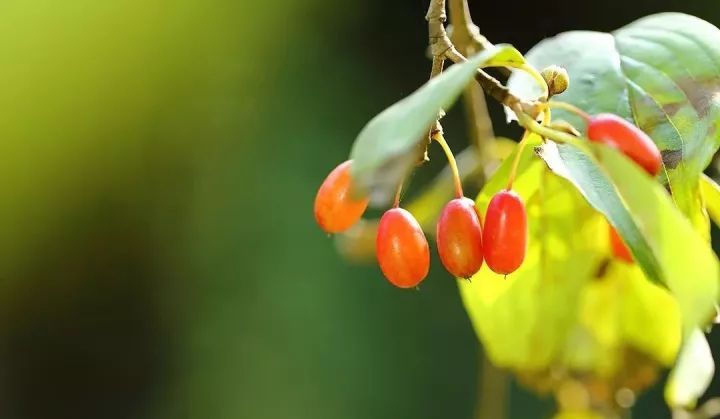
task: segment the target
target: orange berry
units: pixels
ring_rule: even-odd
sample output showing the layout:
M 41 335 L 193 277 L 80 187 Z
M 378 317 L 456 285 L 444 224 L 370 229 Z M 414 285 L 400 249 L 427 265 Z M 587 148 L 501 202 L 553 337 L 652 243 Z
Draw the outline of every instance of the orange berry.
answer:
M 357 199 L 351 196 L 351 190 L 352 180 L 350 175 L 351 159 L 337 166 L 326 178 L 318 190 L 314 204 L 314 215 L 319 226 L 327 233 L 337 233 L 347 230 L 361 218 L 368 205 L 369 199 L 365 198 Z
M 385 212 L 380 221 L 376 241 L 376 254 L 379 265 L 383 273 L 390 283 L 401 288 L 409 288 L 414 287 L 424 280 L 429 270 L 429 246 L 421 227 L 413 216 L 403 208 L 394 208 Z
M 652 176 L 656 176 L 660 171 L 662 167 L 662 159 L 661 154 L 656 145 L 648 135 L 639 128 L 619 116 L 612 114 L 600 114 L 591 118 L 588 124 L 587 130 L 588 138 L 593 141 L 606 144 L 615 147 L 643 168 L 648 173 Z
M 497 193 L 491 200 L 487 209 L 483 234 L 483 241 L 485 260 L 490 269 L 497 273 L 506 275 L 513 272 L 520 267 L 525 257 L 527 245 L 527 238 L 528 234 L 526 213 L 524 205 L 521 199 L 514 191 L 504 190 Z
M 439 256 L 446 270 L 456 277 L 469 278 L 479 270 L 483 263 L 483 255 L 482 230 L 480 218 L 477 213 L 474 202 L 470 199 L 464 197 L 451 200 L 444 208 L 437 223 L 436 238 Z

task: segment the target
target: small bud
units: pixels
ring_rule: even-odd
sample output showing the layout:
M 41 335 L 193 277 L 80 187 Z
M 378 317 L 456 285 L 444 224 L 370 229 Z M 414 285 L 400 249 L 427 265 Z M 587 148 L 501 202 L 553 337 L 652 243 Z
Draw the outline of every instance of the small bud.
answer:
M 569 87 L 569 77 L 566 69 L 556 65 L 552 65 L 542 70 L 541 74 L 548 86 L 549 95 L 551 96 L 563 93 Z

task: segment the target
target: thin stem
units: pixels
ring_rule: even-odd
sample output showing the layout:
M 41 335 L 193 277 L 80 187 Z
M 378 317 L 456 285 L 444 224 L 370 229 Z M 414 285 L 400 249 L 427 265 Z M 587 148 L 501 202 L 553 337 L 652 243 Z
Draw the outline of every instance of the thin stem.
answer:
M 494 135 L 492 123 L 488 111 L 484 91 L 478 83 L 470 83 L 465 89 L 463 96 L 468 133 L 477 155 L 479 165 L 484 168 L 494 155 L 492 142 Z M 451 40 L 462 55 L 469 56 L 485 49 L 488 42 L 480 33 L 479 29 L 472 20 L 469 9 L 467 0 L 448 0 L 448 10 L 450 21 L 453 27 Z M 479 185 L 485 182 L 485 174 L 482 169 L 477 180 Z
M 393 203 L 393 208 L 398 208 L 400 204 L 401 196 L 403 188 L 404 180 L 403 178 L 400 182 L 396 191 Z
M 500 103 L 511 108 L 515 108 L 518 104 L 527 113 L 535 114 L 539 109 L 538 104 L 524 101 L 510 92 L 510 90 L 496 79 L 482 69 L 476 69 L 475 79 L 487 94 Z M 462 54 L 452 45 L 443 52 L 446 58 L 455 63 L 464 63 L 468 59 Z
M 462 184 L 456 162 L 455 158 L 441 131 L 435 131 L 432 135 L 432 139 L 436 141 L 442 148 L 446 156 L 453 176 L 456 198 L 461 198 L 464 196 L 462 188 Z
M 479 357 L 481 358 L 479 368 L 481 372 L 478 378 L 479 398 L 476 403 L 475 419 L 501 419 L 506 417 L 506 402 L 509 389 L 508 373 L 493 365 L 489 359 L 486 352 Z
M 543 116 L 542 125 L 546 126 L 549 124 L 550 124 L 552 117 L 550 110 L 547 106 L 543 110 Z
M 590 121 L 592 117 L 587 113 L 581 109 L 576 106 L 566 102 L 556 101 L 550 101 L 546 103 L 547 108 L 552 108 L 561 109 L 575 114 L 581 117 L 586 123 Z
M 516 153 L 508 180 L 508 183 L 506 189 L 511 191 L 512 185 L 516 177 L 519 164 L 523 151 L 527 143 L 527 139 L 530 135 L 530 131 L 526 129 L 518 145 Z
M 494 143 L 493 145 L 494 133 L 492 123 L 488 112 L 483 89 L 476 83 L 471 83 L 466 88 L 463 97 L 465 107 L 466 121 L 468 131 L 471 143 L 474 147 L 480 165 L 484 167 L 493 160 L 494 152 Z M 481 179 L 478 179 L 480 185 L 485 181 L 485 174 L 481 172 Z
M 585 147 L 584 142 L 578 138 L 570 134 L 547 127 L 540 124 L 533 118 L 524 112 L 522 110 L 518 105 L 513 110 L 517 116 L 519 124 L 527 130 L 554 141 L 562 143 L 568 143 L 576 145 L 580 147 Z

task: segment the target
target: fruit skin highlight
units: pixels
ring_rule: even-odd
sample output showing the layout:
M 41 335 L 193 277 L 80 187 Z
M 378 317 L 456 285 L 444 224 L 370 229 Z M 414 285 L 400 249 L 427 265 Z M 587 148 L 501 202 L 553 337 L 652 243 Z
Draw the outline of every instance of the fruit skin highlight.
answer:
M 609 234 L 611 247 L 613 255 L 617 258 L 625 262 L 629 263 L 633 263 L 634 259 L 629 249 L 617 232 L 611 225 L 608 225 L 609 229 Z
M 439 256 L 446 270 L 456 277 L 469 278 L 481 268 L 483 261 L 482 228 L 480 218 L 476 210 L 474 200 L 464 197 L 451 200 L 443 209 L 437 224 L 436 233 L 436 238 Z
M 514 192 L 510 190 L 503 190 L 494 195 L 488 206 L 484 222 L 483 239 L 484 254 L 486 263 L 495 273 L 507 275 L 513 272 L 521 266 L 526 254 L 528 233 L 525 207 L 520 197 Z
M 657 147 L 650 137 L 637 127 L 619 116 L 612 114 L 599 114 L 594 116 L 588 121 L 587 132 L 588 138 L 592 141 L 609 145 L 616 148 L 639 165 L 648 173 L 654 177 L 659 173 L 662 167 L 662 159 L 661 154 Z
M 368 206 L 369 198 L 353 198 L 351 192 L 352 180 L 350 174 L 352 161 L 348 160 L 337 166 L 322 183 L 317 193 L 314 204 L 314 213 L 317 224 L 327 233 L 337 233 L 347 230 L 359 220 Z
M 416 286 L 425 279 L 429 270 L 430 258 L 428 242 L 419 224 L 409 211 L 401 208 L 392 208 L 384 213 L 379 223 L 376 241 L 376 254 L 379 265 L 383 273 L 389 282 L 400 288 L 411 288 Z

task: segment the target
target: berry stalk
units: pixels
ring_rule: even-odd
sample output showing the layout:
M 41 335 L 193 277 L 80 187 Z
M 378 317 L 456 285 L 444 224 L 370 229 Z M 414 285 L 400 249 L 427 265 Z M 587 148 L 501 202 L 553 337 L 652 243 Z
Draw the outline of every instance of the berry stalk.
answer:
M 456 161 L 454 156 L 441 131 L 437 131 L 433 133 L 431 138 L 437 142 L 443 149 L 446 155 L 453 176 L 456 198 L 462 198 L 464 195 L 462 188 L 462 185 Z
M 539 123 L 532 117 L 523 111 L 519 105 L 512 108 L 516 115 L 521 126 L 527 130 L 537 134 L 544 138 L 552 140 L 559 143 L 567 143 L 575 145 L 582 149 L 587 149 L 584 143 L 584 141 L 575 136 L 543 125 Z
M 530 134 L 530 130 L 525 130 L 524 134 L 519 143 L 517 148 L 517 152 L 514 158 L 506 189 L 511 191 L 512 185 L 516 177 L 520 159 L 525 146 L 527 143 L 527 139 Z
M 586 123 L 591 120 L 591 116 L 587 113 L 574 105 L 566 102 L 556 101 L 551 101 L 546 103 L 547 108 L 553 108 L 565 110 L 569 112 L 573 113 L 581 117 Z
M 393 204 L 393 208 L 397 208 L 399 207 L 402 191 L 403 190 L 404 178 L 399 184 L 395 194 Z

